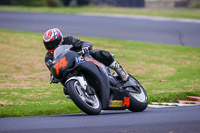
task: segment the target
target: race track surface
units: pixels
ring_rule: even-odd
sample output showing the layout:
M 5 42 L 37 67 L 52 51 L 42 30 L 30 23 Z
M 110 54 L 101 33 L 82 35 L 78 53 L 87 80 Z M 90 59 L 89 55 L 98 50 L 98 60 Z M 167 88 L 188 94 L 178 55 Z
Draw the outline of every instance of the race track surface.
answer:
M 193 106 L 191 107 L 179 107 L 157 108 L 149 108 L 142 112 L 137 113 L 133 113 L 129 111 L 107 111 L 103 112 L 99 115 L 93 116 L 89 116 L 83 113 L 79 114 L 64 115 L 46 116 L 24 117 L 6 118 L 0 118 L 0 132 L 3 133 L 40 133 L 38 132 L 45 133 L 67 133 L 65 132 L 72 133 L 200 133 L 200 116 L 199 109 L 200 111 L 200 106 Z
M 62 32 L 66 35 L 83 36 L 88 36 L 99 37 L 112 38 L 124 40 L 132 40 L 136 41 L 156 43 L 161 44 L 178 45 L 182 45 L 200 47 L 200 22 L 185 22 L 169 20 L 161 20 L 163 21 L 151 19 L 129 18 L 112 17 L 83 15 L 74 15 L 58 14 L 38 13 L 0 12 L 0 29 L 8 29 L 28 31 L 35 32 L 44 33 L 48 29 L 54 27 L 60 28 Z

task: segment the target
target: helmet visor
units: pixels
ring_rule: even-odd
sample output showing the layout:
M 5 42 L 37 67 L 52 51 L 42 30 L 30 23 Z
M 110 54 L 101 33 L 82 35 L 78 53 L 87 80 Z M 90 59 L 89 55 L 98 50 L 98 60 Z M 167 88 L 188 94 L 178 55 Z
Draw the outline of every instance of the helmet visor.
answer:
M 44 45 L 47 50 L 52 50 L 56 48 L 60 42 L 57 40 L 53 40 L 55 41 L 45 42 L 44 41 Z

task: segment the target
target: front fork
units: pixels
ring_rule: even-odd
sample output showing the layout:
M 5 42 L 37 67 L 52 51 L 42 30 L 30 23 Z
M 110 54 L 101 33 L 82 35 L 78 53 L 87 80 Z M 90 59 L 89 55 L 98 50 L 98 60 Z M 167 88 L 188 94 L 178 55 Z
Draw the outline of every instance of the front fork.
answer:
M 86 91 L 88 83 L 87 85 L 87 83 L 83 77 L 81 76 L 75 76 L 77 77 L 72 77 L 68 79 L 65 83 L 65 85 L 71 80 L 78 80 L 83 89 Z

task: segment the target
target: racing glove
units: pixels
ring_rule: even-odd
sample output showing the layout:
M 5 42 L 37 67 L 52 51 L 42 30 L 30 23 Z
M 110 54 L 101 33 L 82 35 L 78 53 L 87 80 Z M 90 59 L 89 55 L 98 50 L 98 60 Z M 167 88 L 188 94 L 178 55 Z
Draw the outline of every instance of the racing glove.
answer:
M 89 53 L 90 49 L 89 46 L 85 45 L 86 46 L 82 46 L 82 52 L 83 54 L 88 53 Z

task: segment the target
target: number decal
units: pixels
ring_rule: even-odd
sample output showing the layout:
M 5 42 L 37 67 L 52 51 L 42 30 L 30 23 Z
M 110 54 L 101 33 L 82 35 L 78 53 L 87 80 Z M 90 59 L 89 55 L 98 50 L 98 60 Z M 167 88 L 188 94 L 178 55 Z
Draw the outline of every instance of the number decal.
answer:
M 59 61 L 58 61 L 54 67 L 56 70 L 56 74 L 59 75 L 59 69 L 62 68 L 66 67 L 68 63 L 68 62 L 65 57 L 63 58 Z

